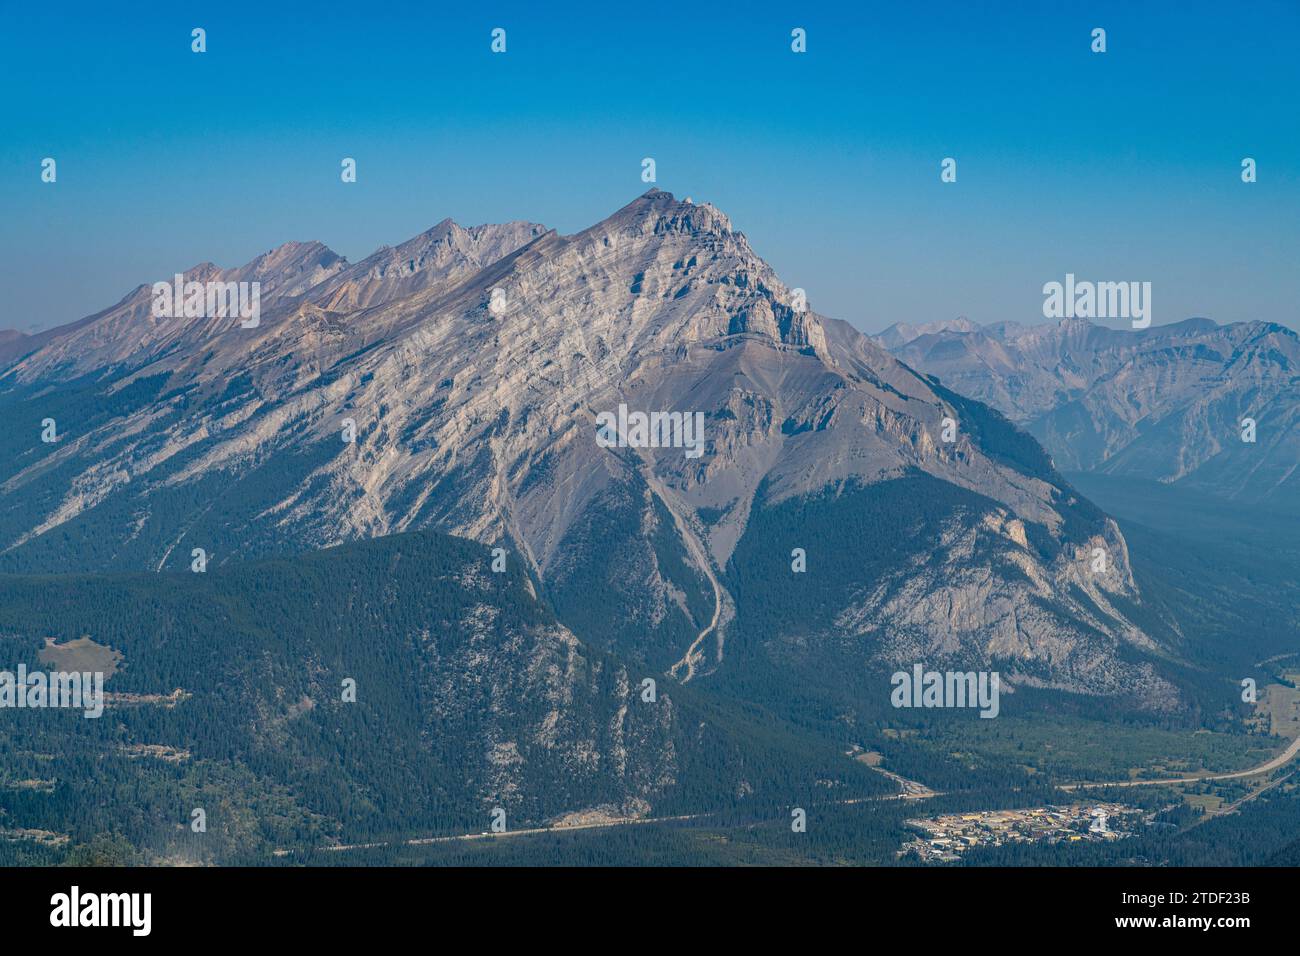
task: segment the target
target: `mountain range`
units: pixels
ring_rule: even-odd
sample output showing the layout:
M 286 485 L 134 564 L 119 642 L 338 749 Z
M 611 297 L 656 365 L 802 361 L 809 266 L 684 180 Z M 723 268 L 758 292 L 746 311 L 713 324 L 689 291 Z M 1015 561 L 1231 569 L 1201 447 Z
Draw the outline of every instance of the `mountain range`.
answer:
M 688 681 L 724 666 L 731 637 L 751 633 L 770 661 L 828 644 L 884 669 L 921 660 L 1003 670 L 1004 682 L 1104 694 L 1131 693 L 1162 706 L 1177 695 L 1145 657 L 1165 653 L 1133 609 L 1141 602 L 1119 526 L 1065 483 L 1035 442 L 996 413 L 918 374 L 851 326 L 806 309 L 719 209 L 654 190 L 571 237 L 523 221 L 465 229 L 449 221 L 352 266 L 318 243 L 288 243 L 233 271 L 203 264 L 185 272 L 185 281 L 260 281 L 262 321 L 250 330 L 231 317 L 180 319 L 153 316 L 148 283 L 100 314 L 9 345 L 0 383 L 12 420 L 29 423 L 9 436 L 1 477 L 0 566 L 10 571 L 179 569 L 201 548 L 211 565 L 429 528 L 503 547 L 581 640 Z M 693 458 L 678 448 L 602 447 L 596 440 L 596 416 L 619 409 L 704 414 L 705 453 Z M 39 440 L 46 419 L 56 421 L 57 441 Z M 795 549 L 804 550 L 807 572 L 793 570 Z
M 1142 330 L 1114 330 L 1077 318 L 1034 327 L 1005 322 L 981 327 L 964 319 L 918 327 L 893 326 L 876 340 L 910 366 L 939 379 L 949 387 L 991 405 L 1039 439 L 1059 468 L 1181 485 L 1232 500 L 1300 509 L 1300 337 L 1284 325 L 1258 321 L 1220 325 L 1208 319 L 1197 318 Z
M 573 236 L 527 221 L 464 228 L 450 220 L 353 264 L 319 243 L 286 243 L 233 270 L 203 263 L 183 273 L 185 283 L 258 283 L 261 318 L 160 316 L 148 281 L 102 312 L 36 335 L 0 335 L 0 508 L 0 647 L 33 669 L 50 653 L 115 655 L 104 722 L 49 712 L 1 733 L 11 769 L 0 777 L 0 814 L 32 832 L 71 832 L 80 852 L 108 831 L 127 841 L 101 848 L 106 860 L 261 861 L 356 841 L 476 835 L 497 807 L 518 827 L 710 818 L 783 820 L 792 807 L 864 805 L 871 859 L 891 859 L 907 809 L 886 809 L 903 777 L 877 773 L 867 753 L 967 806 L 1052 799 L 1056 777 L 1111 776 L 1167 747 L 1194 758 L 1209 728 L 1221 761 L 1238 761 L 1239 675 L 1287 649 L 1295 627 L 1294 546 L 1278 540 L 1279 567 L 1260 568 L 1257 542 L 1223 543 L 1223 530 L 1277 535 L 1271 515 L 1243 509 L 1285 497 L 1295 335 L 1277 326 L 1192 322 L 1127 334 L 1076 322 L 1036 328 L 956 322 L 894 327 L 875 339 L 807 307 L 718 208 L 653 190 Z M 959 708 L 912 712 L 891 705 L 891 672 L 916 668 L 998 672 L 1003 696 L 996 722 Z M 175 807 L 222 806 L 220 840 L 199 845 L 176 834 Z M 133 795 L 130 815 L 106 817 L 96 790 L 101 779 Z M 1071 739 L 1101 727 L 1124 728 L 1118 753 Z M 1241 443 L 1232 421 L 1252 412 L 1259 440 Z M 1149 497 L 1147 477 L 1179 491 L 1177 500 Z M 1099 489 L 1124 517 L 1112 516 L 1080 489 Z M 53 848 L 21 848 L 21 859 L 61 860 Z M 1161 471 L 1177 440 L 1182 471 Z

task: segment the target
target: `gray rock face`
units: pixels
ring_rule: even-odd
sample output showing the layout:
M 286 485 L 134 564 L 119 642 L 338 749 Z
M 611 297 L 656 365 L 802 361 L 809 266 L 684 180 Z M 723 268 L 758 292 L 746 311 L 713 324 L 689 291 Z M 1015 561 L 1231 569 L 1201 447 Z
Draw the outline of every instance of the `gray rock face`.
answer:
M 234 319 L 155 320 L 140 293 L 52 337 L 0 373 L 0 386 L 32 392 L 29 414 L 38 414 L 42 386 L 96 373 L 100 392 L 122 402 L 93 422 L 65 421 L 64 441 L 20 455 L 0 480 L 11 507 L 3 553 L 21 568 L 83 559 L 89 547 L 55 548 L 53 533 L 111 541 L 98 566 L 183 567 L 193 546 L 209 548 L 221 559 L 431 527 L 509 548 L 550 593 L 561 613 L 605 615 L 579 636 L 620 633 L 646 661 L 687 678 L 723 665 L 735 605 L 724 580 L 753 511 L 842 486 L 871 486 L 913 474 L 929 475 L 987 501 L 929 543 L 941 570 L 896 569 L 908 581 L 903 595 L 863 588 L 837 625 L 850 635 L 889 628 L 892 640 L 862 649 L 864 657 L 901 662 L 924 650 L 975 665 L 1017 660 L 1046 684 L 1099 693 L 1117 692 L 1148 679 L 1140 668 L 1113 659 L 1119 642 L 1150 648 L 1152 639 L 1125 617 L 1124 603 L 1140 601 L 1122 536 L 1112 521 L 1073 519 L 1072 493 L 1049 468 L 1026 465 L 1001 447 L 995 424 L 966 422 L 987 414 L 929 383 L 851 327 L 806 310 L 720 210 L 653 190 L 587 230 L 566 237 L 525 222 L 463 229 L 450 221 L 352 267 L 318 245 L 284 247 L 224 276 L 266 276 L 261 325 L 245 330 Z M 629 411 L 703 413 L 705 445 L 697 457 L 682 447 L 602 447 L 597 417 Z M 1105 575 L 1087 570 L 1095 548 L 1109 556 Z M 340 440 L 346 419 L 356 423 L 356 442 Z M 942 438 L 947 418 L 957 423 L 952 442 Z
M 1234 499 L 1300 502 L 1300 428 L 1300 340 L 1290 328 L 1260 321 L 1222 326 L 1203 318 L 1139 331 L 1116 331 L 1075 319 L 1052 325 L 1026 327 L 1008 323 L 980 328 L 945 328 L 904 340 L 891 336 L 893 353 L 909 365 L 940 378 L 949 387 L 994 406 L 1041 439 L 1059 467 L 1188 484 Z M 1256 421 L 1255 442 L 1242 441 L 1244 418 Z
M 336 273 L 312 288 L 309 299 L 332 311 L 346 311 L 370 307 L 408 296 L 432 286 L 464 278 L 501 259 L 547 231 L 543 225 L 523 222 L 481 225 L 466 229 L 447 218 L 426 232 L 393 248 L 385 247 L 358 263 Z

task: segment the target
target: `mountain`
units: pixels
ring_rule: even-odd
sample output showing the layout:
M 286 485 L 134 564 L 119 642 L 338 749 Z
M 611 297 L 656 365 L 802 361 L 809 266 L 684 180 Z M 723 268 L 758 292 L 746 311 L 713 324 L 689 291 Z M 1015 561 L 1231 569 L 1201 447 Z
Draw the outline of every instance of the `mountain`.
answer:
M 197 348 L 229 323 L 229 318 L 179 319 L 153 316 L 154 296 L 151 284 L 141 284 L 112 307 L 73 323 L 0 345 L 0 361 L 18 359 L 23 378 L 60 381 L 91 370 L 117 366 L 137 366 L 163 355 Z M 183 273 L 186 282 L 260 282 L 262 308 L 295 298 L 341 269 L 345 261 L 318 242 L 290 242 L 259 256 L 237 269 L 222 269 L 211 263 L 202 263 Z M 160 280 L 171 284 L 172 276 Z
M 22 347 L 19 345 L 30 337 L 26 334 L 16 330 L 0 330 L 0 349 L 11 349 L 17 351 Z
M 920 337 L 948 331 L 963 332 L 976 332 L 980 327 L 963 316 L 952 320 L 944 320 L 916 325 L 905 323 L 895 323 L 874 338 L 885 348 L 891 350 L 901 347 Z
M 1058 324 L 1027 327 L 1008 323 L 971 329 L 943 328 L 890 346 L 898 358 L 960 392 L 993 406 L 1040 439 L 1061 469 L 1175 483 L 1235 500 L 1300 505 L 1300 428 L 1300 341 L 1293 330 L 1273 323 L 1251 322 L 1220 325 L 1204 318 L 1133 331 L 1102 328 L 1081 319 L 1065 319 Z M 1255 442 L 1243 441 L 1243 419 L 1255 420 Z
M 1131 697 L 1158 711 L 1175 705 L 1179 694 L 1161 672 L 1178 632 L 1138 591 L 1120 527 L 1062 480 L 1039 445 L 996 412 L 916 373 L 846 324 L 806 311 L 721 210 L 652 190 L 588 229 L 567 237 L 526 222 L 464 229 L 450 222 L 352 267 L 317 244 L 283 246 L 237 271 L 198 269 L 194 276 L 263 277 L 261 324 L 244 329 L 235 318 L 153 319 L 141 291 L 10 359 L 0 373 L 0 406 L 11 421 L 29 423 L 1 438 L 0 568 L 9 572 L 185 569 L 200 548 L 216 570 L 233 561 L 430 528 L 504 548 L 568 629 L 593 649 L 686 681 L 744 666 L 829 685 L 915 663 L 1001 670 L 1004 684 Z M 703 446 L 653 447 L 626 424 L 611 448 L 609 422 L 636 413 L 678 413 L 703 423 Z M 41 422 L 56 421 L 58 441 L 41 442 Z M 863 692 L 887 701 L 888 684 Z
M 391 300 L 408 296 L 434 285 L 464 278 L 499 260 L 548 230 L 539 224 L 518 221 L 500 225 L 488 224 L 465 229 L 447 218 L 428 231 L 394 248 L 385 247 L 358 263 L 333 275 L 312 289 L 310 299 L 331 311 L 352 310 L 379 305 Z

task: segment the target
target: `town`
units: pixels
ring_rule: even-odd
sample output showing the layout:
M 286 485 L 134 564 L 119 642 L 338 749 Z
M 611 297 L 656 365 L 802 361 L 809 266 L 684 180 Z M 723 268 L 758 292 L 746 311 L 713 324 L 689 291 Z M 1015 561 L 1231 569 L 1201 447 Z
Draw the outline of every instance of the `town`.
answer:
M 912 852 L 924 862 L 955 862 L 970 848 L 1045 841 L 1052 844 L 1091 841 L 1111 841 L 1130 836 L 1134 825 L 1143 822 L 1144 810 L 1113 803 L 1089 804 L 982 811 L 947 815 L 926 819 L 908 819 L 905 824 L 925 834 L 905 843 L 896 855 L 901 858 Z

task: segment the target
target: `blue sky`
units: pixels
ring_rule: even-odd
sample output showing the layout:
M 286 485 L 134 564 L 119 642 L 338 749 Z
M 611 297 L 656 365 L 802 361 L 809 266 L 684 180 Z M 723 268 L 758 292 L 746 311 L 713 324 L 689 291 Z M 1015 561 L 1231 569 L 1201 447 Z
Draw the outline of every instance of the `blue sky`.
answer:
M 1300 3 L 1271 3 L 677 3 L 626 4 L 9 4 L 0 45 L 0 328 L 42 327 L 75 319 L 113 303 L 133 287 L 207 260 L 231 267 L 287 240 L 318 239 L 353 261 L 451 216 L 463 224 L 528 218 L 570 233 L 596 222 L 643 191 L 640 159 L 655 157 L 660 188 L 720 205 L 788 284 L 807 289 L 810 307 L 874 332 L 895 321 L 923 322 L 964 314 L 977 321 L 1042 321 L 1042 284 L 1065 278 L 1151 281 L 1156 325 L 1200 314 L 1222 321 L 1261 319 L 1300 324 Z M 340 183 L 339 161 L 356 157 L 358 183 Z M 57 158 L 58 183 L 40 183 L 40 160 Z M 190 53 L 190 29 L 207 29 L 208 53 Z M 508 53 L 490 53 L 490 30 L 506 28 Z M 957 158 L 958 182 L 940 183 L 940 161 Z M 790 30 L 807 29 L 808 53 L 790 52 Z M 1091 28 L 1107 29 L 1107 53 L 1090 52 Z M 1240 161 L 1257 159 L 1259 182 L 1241 183 Z

